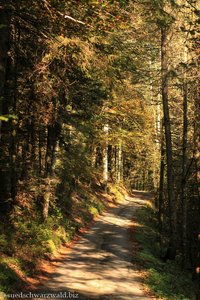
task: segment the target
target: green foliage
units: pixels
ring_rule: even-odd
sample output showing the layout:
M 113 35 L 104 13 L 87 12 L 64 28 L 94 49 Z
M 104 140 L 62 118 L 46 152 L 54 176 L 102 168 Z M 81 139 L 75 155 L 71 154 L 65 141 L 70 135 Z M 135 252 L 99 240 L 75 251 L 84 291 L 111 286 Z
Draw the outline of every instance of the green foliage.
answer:
M 11 119 L 12 119 L 16 120 L 17 118 L 17 116 L 15 115 L 8 114 L 10 115 L 0 115 L 0 121 L 6 121 L 6 122 L 10 120 Z
M 3 234 L 0 234 L 0 251 L 1 253 L 3 249 L 4 250 L 7 248 L 8 244 L 7 237 L 5 233 L 1 233 Z
M 112 185 L 114 184 L 108 186 L 110 194 L 115 196 L 115 199 L 117 203 L 120 203 L 123 198 L 123 193 L 122 193 L 117 185 Z
M 64 210 L 56 206 L 51 206 L 50 214 L 45 223 L 37 213 L 30 216 L 30 212 L 24 208 L 24 211 L 15 209 L 18 215 L 13 216 L 12 223 L 13 227 L 7 232 L 0 235 L 0 251 L 6 253 L 10 250 L 14 256 L 13 258 L 7 257 L 0 261 L 0 291 L 7 293 L 12 291 L 13 287 L 19 287 L 22 283 L 15 270 L 18 270 L 26 275 L 31 275 L 34 271 L 37 259 L 51 256 L 60 245 L 73 239 L 79 228 L 85 226 L 105 208 L 106 203 L 102 200 L 101 193 L 97 194 L 91 188 L 84 186 L 79 189 L 74 196 L 81 200 L 77 203 L 77 199 L 72 199 L 72 210 L 68 217 L 64 214 Z M 118 194 L 116 186 L 112 191 L 113 196 L 116 194 L 121 195 L 120 191 Z M 80 218 L 80 223 L 76 220 Z
M 18 260 L 9 258 L 10 259 L 1 259 L 0 262 L 0 292 L 9 293 L 7 292 L 12 292 L 12 286 L 18 286 L 18 287 L 22 286 L 23 282 L 22 281 L 17 274 L 13 268 L 12 269 L 10 265 L 12 262 L 12 265 L 18 266 L 19 264 Z
M 188 272 L 183 272 L 177 264 L 173 262 L 167 262 L 163 267 L 162 269 L 158 269 L 157 267 L 148 269 L 149 275 L 147 281 L 147 283 L 150 287 L 156 294 L 157 296 L 170 300 L 190 300 L 193 294 L 192 288 L 191 288 L 193 284 L 191 280 L 191 276 Z
M 102 172 L 103 154 L 106 142 L 109 148 L 109 179 L 116 180 L 117 166 L 117 147 L 121 144 L 123 159 L 123 174 L 131 189 L 152 189 L 158 186 L 161 113 L 159 105 L 160 101 L 160 28 L 173 29 L 169 36 L 169 90 L 170 112 L 175 111 L 172 116 L 172 123 L 174 149 L 183 142 L 176 137 L 181 136 L 179 116 L 177 109 L 182 107 L 182 55 L 184 47 L 198 49 L 191 37 L 195 38 L 194 21 L 198 25 L 199 10 L 194 9 L 197 1 L 192 2 L 193 9 L 184 12 L 184 5 L 176 11 L 176 0 L 104 0 L 100 1 L 92 0 L 67 0 L 27 1 L 12 1 L 12 17 L 7 29 L 11 31 L 6 40 L 6 36 L 0 37 L 8 57 L 2 61 L 3 76 L 0 99 L 0 117 L 0 121 L 4 121 L 1 127 L 1 133 L 3 144 L 0 150 L 0 179 L 0 192 L 1 204 L 4 209 L 9 202 L 8 221 L 10 228 L 0 230 L 0 251 L 6 255 L 14 255 L 34 261 L 39 257 L 51 255 L 60 244 L 70 240 L 78 229 L 103 210 L 105 205 L 98 195 L 101 179 L 96 190 L 91 187 L 96 172 Z M 156 231 L 155 215 L 151 209 L 147 208 L 141 212 L 141 218 L 148 222 L 143 225 L 143 232 L 138 232 L 138 238 L 144 246 L 139 257 L 150 270 L 151 285 L 162 276 L 160 272 L 164 270 L 161 286 L 165 294 L 174 271 L 172 266 L 162 264 L 159 259 L 158 235 Z M 197 54 L 192 51 L 188 58 L 195 58 L 190 67 L 185 62 L 189 78 L 196 78 L 198 71 Z M 50 204 L 47 220 L 42 219 L 43 200 L 46 189 L 50 189 Z M 192 115 L 188 140 L 193 141 L 198 134 L 193 127 L 196 118 Z M 114 187 L 107 186 L 118 202 L 123 195 Z M 193 151 L 197 148 L 198 143 L 187 147 L 189 161 L 194 155 Z M 192 99 L 197 93 L 193 86 L 188 86 L 188 98 Z M 198 116 L 195 103 L 190 102 L 189 108 Z M 105 136 L 102 129 L 106 123 L 109 127 L 109 133 Z M 180 179 L 181 170 L 180 163 L 176 170 Z M 18 208 L 12 214 L 13 202 Z M 2 28 L 6 25 L 0 24 L 0 31 L 4 34 Z M 193 208 L 196 204 L 190 206 L 193 220 Z M 188 172 L 194 168 L 193 160 Z M 158 294 L 163 292 L 155 285 Z M 186 38 L 180 28 L 188 33 Z M 191 73 L 195 65 L 196 71 Z M 30 189 L 26 188 L 29 182 Z
M 7 26 L 4 24 L 0 24 L 0 31 L 3 27 L 4 28 Z
M 62 215 L 58 209 L 55 214 L 47 218 L 48 219 L 44 222 L 36 220 L 28 220 L 25 218 L 22 220 L 15 220 L 15 226 L 17 230 L 13 235 L 14 245 L 17 249 L 21 247 L 21 254 L 27 255 L 33 258 L 44 257 L 44 255 L 51 254 L 55 251 L 55 249 L 63 243 L 69 241 L 73 236 L 76 230 L 76 224 L 72 221 L 64 219 Z
M 54 204 L 51 204 L 48 217 L 44 222 L 36 207 L 35 208 L 35 215 L 34 213 L 30 219 L 30 212 L 26 209 L 22 210 L 15 209 L 15 214 L 12 219 L 12 227 L 9 232 L 5 232 L 0 235 L 0 252 L 8 254 L 15 254 L 20 260 L 19 268 L 25 269 L 27 264 L 23 265 L 22 263 L 25 259 L 30 262 L 48 255 L 52 255 L 59 246 L 63 243 L 69 242 L 74 236 L 78 229 L 88 223 L 104 209 L 105 204 L 98 195 L 94 194 L 93 190 L 87 187 L 88 188 L 80 188 L 74 196 L 81 200 L 76 204 L 76 199 L 72 199 L 72 211 L 68 212 L 67 218 L 66 216 L 64 206 L 67 204 L 64 203 L 59 207 Z M 76 222 L 78 217 L 81 222 Z M 30 269 L 34 269 L 33 265 Z
M 105 207 L 105 204 L 103 202 L 99 201 L 96 200 L 98 199 L 93 198 L 95 199 L 90 199 L 86 205 L 88 211 L 95 217 L 100 214 Z
M 138 217 L 137 215 L 138 222 L 141 227 L 138 227 L 137 232 L 137 239 L 141 247 L 138 257 L 140 261 L 143 266 L 147 271 L 147 277 L 145 281 L 149 288 L 154 292 L 157 297 L 161 297 L 162 299 L 173 300 L 187 300 L 191 299 L 195 290 L 195 286 L 192 280 L 190 273 L 182 270 L 181 266 L 179 265 L 177 261 L 168 261 L 164 263 L 160 260 L 159 253 L 158 235 L 154 209 L 149 206 L 147 206 L 138 211 Z

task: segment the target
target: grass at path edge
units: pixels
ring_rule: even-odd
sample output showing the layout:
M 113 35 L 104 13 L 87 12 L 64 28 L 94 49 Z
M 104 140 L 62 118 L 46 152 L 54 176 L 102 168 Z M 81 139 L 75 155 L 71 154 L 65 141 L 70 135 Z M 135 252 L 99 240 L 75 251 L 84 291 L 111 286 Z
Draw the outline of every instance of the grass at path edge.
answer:
M 158 299 L 177 300 L 192 300 L 194 295 L 195 286 L 190 273 L 182 270 L 180 266 L 178 261 L 167 261 L 165 264 L 160 258 L 160 252 L 158 240 L 158 229 L 156 217 L 156 213 L 153 207 L 150 204 L 143 207 L 137 211 L 137 221 L 138 225 L 136 228 L 136 238 L 139 245 L 138 257 L 137 258 L 139 262 L 141 267 L 146 273 L 145 279 L 145 283 L 149 289 L 153 292 Z

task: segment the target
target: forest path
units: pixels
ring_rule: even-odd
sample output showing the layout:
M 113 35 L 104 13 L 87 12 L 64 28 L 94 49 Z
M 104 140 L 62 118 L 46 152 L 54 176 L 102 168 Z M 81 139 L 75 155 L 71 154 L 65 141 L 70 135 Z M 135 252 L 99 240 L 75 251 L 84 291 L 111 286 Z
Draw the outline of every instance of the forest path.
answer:
M 142 281 L 142 275 L 133 264 L 134 258 L 134 253 L 131 253 L 131 243 L 129 227 L 137 209 L 145 204 L 146 200 L 150 199 L 150 194 L 143 192 L 134 192 L 134 197 L 126 197 L 118 207 L 110 208 L 108 212 L 104 212 L 98 219 L 94 226 L 77 241 L 70 252 L 62 259 L 54 272 L 41 288 L 40 292 L 50 293 L 54 294 L 59 293 L 66 293 L 56 299 L 63 299 L 62 297 L 66 296 L 70 299 L 91 300 L 91 299 L 112 300 L 144 300 L 153 299 L 149 296 L 146 296 L 143 290 Z

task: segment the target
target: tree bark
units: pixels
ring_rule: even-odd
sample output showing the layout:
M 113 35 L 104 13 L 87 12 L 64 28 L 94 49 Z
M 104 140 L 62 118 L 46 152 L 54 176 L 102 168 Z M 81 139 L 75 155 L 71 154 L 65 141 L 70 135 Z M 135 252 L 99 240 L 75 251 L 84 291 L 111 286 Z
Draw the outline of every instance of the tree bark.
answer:
M 182 172 L 181 189 L 182 209 L 182 242 L 183 262 L 183 267 L 186 263 L 187 257 L 187 210 L 188 202 L 187 204 L 186 186 L 186 182 L 187 162 L 187 144 L 188 124 L 188 115 L 187 117 L 188 111 L 188 94 L 187 77 L 187 73 L 186 66 L 185 66 L 183 82 L 183 127 L 182 148 Z M 187 62 L 187 50 L 185 45 L 185 65 Z
M 122 146 L 121 141 L 117 147 L 117 164 L 116 168 L 117 172 L 116 176 L 117 182 L 118 183 L 122 181 L 123 177 L 122 174 L 123 176 L 123 163 L 122 158 L 123 160 L 122 155 Z
M 4 88 L 6 77 L 7 59 L 8 55 L 7 55 L 9 47 L 10 26 L 11 18 L 11 14 L 10 10 L 6 7 L 6 1 L 3 1 L 2 5 L 0 7 L 0 26 L 1 24 L 0 31 L 0 115 L 2 115 L 2 104 L 4 96 Z M 1 120 L 0 122 L 0 135 L 1 133 Z
M 47 179 L 46 184 L 45 193 L 44 191 L 43 200 L 43 221 L 45 222 L 47 220 L 49 213 L 49 207 L 51 194 L 50 189 L 51 184 L 49 179 Z
M 174 187 L 174 175 L 173 158 L 172 145 L 171 128 L 169 108 L 168 95 L 168 70 L 167 47 L 167 33 L 168 29 L 164 25 L 161 29 L 161 59 L 162 93 L 162 101 L 163 105 L 164 123 L 165 133 L 166 147 L 167 169 L 167 179 L 168 199 L 169 203 L 170 221 L 170 244 L 169 248 L 170 258 L 173 259 L 175 258 L 177 245 L 176 246 L 177 238 L 177 214 L 175 194 Z
M 10 9 L 6 5 L 6 1 L 4 1 L 0 7 L 0 26 L 1 24 L 0 33 L 0 115 L 7 115 L 13 112 L 13 83 L 12 79 L 13 75 L 13 64 L 12 57 L 7 55 L 10 48 L 10 31 L 11 13 Z M 14 192 L 13 185 L 14 177 L 12 173 L 12 160 L 14 159 L 12 131 L 13 126 L 11 120 L 7 121 L 8 122 L 3 121 L 2 123 L 0 120 L 0 212 L 3 214 L 7 214 L 10 210 L 12 206 L 12 202 L 15 191 Z
M 47 140 L 46 157 L 45 177 L 51 176 L 53 176 L 53 172 L 55 161 L 55 154 L 56 148 L 59 132 L 58 124 L 53 124 L 55 125 L 49 125 L 47 131 Z
M 164 139 L 163 125 L 162 125 L 160 133 L 160 140 L 161 138 L 160 147 L 160 175 L 159 186 L 158 205 L 158 215 L 159 233 L 159 237 L 160 247 L 162 251 L 162 238 L 163 212 L 163 205 L 164 201 L 163 201 L 164 183 L 164 173 L 165 169 L 164 158 L 165 158 Z
M 105 142 L 103 148 L 103 183 L 106 188 L 108 181 L 108 133 L 109 129 L 108 124 L 105 124 L 103 129 L 105 136 Z

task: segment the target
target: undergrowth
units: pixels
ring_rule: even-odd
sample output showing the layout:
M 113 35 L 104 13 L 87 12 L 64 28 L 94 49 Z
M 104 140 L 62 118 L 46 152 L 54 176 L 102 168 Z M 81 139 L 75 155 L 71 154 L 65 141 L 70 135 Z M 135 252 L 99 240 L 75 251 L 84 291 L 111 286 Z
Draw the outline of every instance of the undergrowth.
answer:
M 178 261 L 170 261 L 168 260 L 165 264 L 160 258 L 160 252 L 158 240 L 158 234 L 156 216 L 155 210 L 149 205 L 145 206 L 138 211 L 137 218 L 138 223 L 137 232 L 136 236 L 140 246 L 140 250 L 138 253 L 138 258 L 141 264 L 142 268 L 144 267 L 147 272 L 145 282 L 148 286 L 154 293 L 159 299 L 176 300 L 189 300 L 193 299 L 195 287 L 193 282 L 191 274 L 189 272 L 183 271 Z
M 120 199 L 120 192 L 114 187 L 109 187 L 109 193 L 107 193 L 100 187 L 98 192 L 87 186 L 80 186 L 71 197 L 70 213 L 63 212 L 63 207 L 56 206 L 53 202 L 50 206 L 48 218 L 44 221 L 42 217 L 41 212 L 34 204 L 31 209 L 16 207 L 15 211 L 11 217 L 11 222 L 8 227 L 0 224 L 0 292 L 10 293 L 17 290 L 26 283 L 26 276 L 34 276 L 35 273 L 38 259 L 50 259 L 57 249 L 63 244 L 71 241 L 80 228 L 87 226 L 92 220 L 104 210 L 107 205 L 108 198 L 112 201 Z

